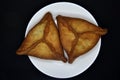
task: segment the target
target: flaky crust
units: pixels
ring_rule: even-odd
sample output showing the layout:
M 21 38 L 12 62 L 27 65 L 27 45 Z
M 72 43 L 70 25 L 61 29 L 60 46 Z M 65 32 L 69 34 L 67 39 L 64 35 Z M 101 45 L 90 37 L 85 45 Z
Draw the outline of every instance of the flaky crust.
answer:
M 47 12 L 49 13 L 46 13 L 45 15 L 39 23 L 32 28 L 29 32 L 27 36 L 20 47 L 17 51 L 16 53 L 20 55 L 29 55 L 37 57 L 44 59 L 63 60 L 61 61 L 66 62 L 66 57 L 65 59 L 61 44 L 59 39 L 59 35 L 55 24 L 52 17 L 51 13 Z
M 71 63 L 78 57 L 83 54 L 84 54 L 90 50 L 95 46 L 99 39 L 101 35 L 105 35 L 107 32 L 107 30 L 105 29 L 101 29 L 103 28 L 98 27 L 95 25 L 85 20 L 79 18 L 79 19 L 77 18 L 67 17 L 59 15 L 58 17 L 57 15 L 57 22 L 59 29 L 61 42 L 63 46 L 63 47 L 66 51 L 68 56 L 68 62 Z
M 93 48 L 97 43 L 101 36 L 106 34 L 107 33 L 107 29 L 102 29 L 102 28 L 95 25 L 83 19 L 77 18 L 68 17 L 59 15 L 58 17 L 57 15 L 57 20 L 58 30 L 55 23 L 50 12 L 49 12 L 44 15 L 44 16 L 28 33 L 26 37 L 19 48 L 16 52 L 19 55 L 29 55 L 37 57 L 42 59 L 53 60 L 61 60 L 64 62 L 66 62 L 67 60 L 65 56 L 64 57 L 63 47 L 67 53 L 68 57 L 68 62 L 71 63 L 73 63 L 74 60 L 81 55 L 84 54 Z

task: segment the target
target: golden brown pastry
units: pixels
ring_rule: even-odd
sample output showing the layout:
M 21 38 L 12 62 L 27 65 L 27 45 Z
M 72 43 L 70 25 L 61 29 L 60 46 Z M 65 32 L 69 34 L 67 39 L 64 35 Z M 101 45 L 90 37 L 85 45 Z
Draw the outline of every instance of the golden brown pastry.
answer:
M 96 44 L 98 41 L 100 37 L 101 36 L 106 34 L 107 32 L 107 30 L 105 29 L 101 29 L 103 28 L 98 27 L 95 25 L 85 20 L 79 18 L 75 18 L 62 16 L 58 15 L 60 16 L 57 16 L 57 22 L 60 35 L 60 39 L 63 47 L 67 53 L 68 57 L 68 62 L 71 63 L 78 57 L 83 54 L 87 52 L 93 48 Z
M 37 57 L 44 59 L 57 60 L 63 60 L 61 61 L 66 62 L 66 57 L 65 59 L 61 44 L 59 38 L 59 36 L 57 28 L 53 20 L 51 13 L 47 12 L 49 13 L 46 13 L 40 22 L 33 27 L 28 33 L 22 44 L 19 49 L 18 49 L 16 53 L 19 55 L 29 55 Z

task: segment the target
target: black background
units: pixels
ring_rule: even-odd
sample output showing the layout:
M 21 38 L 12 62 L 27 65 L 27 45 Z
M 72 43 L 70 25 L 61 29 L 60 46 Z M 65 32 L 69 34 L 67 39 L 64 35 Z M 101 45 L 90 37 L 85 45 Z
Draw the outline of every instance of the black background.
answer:
M 0 80 L 58 80 L 55 78 L 53 78 L 46 75 L 37 70 L 30 61 L 27 56 L 20 56 L 16 55 L 16 51 L 20 45 L 24 38 L 25 31 L 28 23 L 31 18 L 38 10 L 51 3 L 57 2 L 61 1 L 59 0 L 11 0 L 3 0 L 5 1 L 0 1 Z M 119 79 L 120 80 L 119 75 L 119 59 L 119 33 L 120 32 L 119 30 L 120 24 L 119 26 L 120 20 L 119 21 L 120 16 L 120 12 L 119 3 L 117 0 L 61 0 L 62 1 L 66 1 L 75 3 L 82 6 L 88 10 L 95 18 L 99 25 L 100 26 L 103 28 L 107 28 L 108 30 L 108 34 L 102 37 L 102 41 L 101 48 L 99 55 L 96 60 L 90 68 L 81 74 L 75 77 L 71 78 L 68 79 L 73 80 L 73 79 L 78 80 L 117 80 Z

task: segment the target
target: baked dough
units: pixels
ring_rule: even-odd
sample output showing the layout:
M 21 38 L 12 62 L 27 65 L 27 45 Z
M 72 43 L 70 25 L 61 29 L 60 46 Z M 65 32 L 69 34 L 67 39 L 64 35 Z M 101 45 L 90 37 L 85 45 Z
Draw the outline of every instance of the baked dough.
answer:
M 60 35 L 60 38 L 62 45 L 66 52 L 68 56 L 68 62 L 71 63 L 78 57 L 83 54 L 84 54 L 93 48 L 96 44 L 102 35 L 105 35 L 107 33 L 107 29 L 103 29 L 85 20 L 79 18 L 75 18 L 63 16 L 59 15 L 58 17 L 57 15 L 57 22 Z
M 29 55 L 41 58 L 42 59 L 58 60 L 63 60 L 61 61 L 65 62 L 67 61 L 64 55 L 64 54 L 59 38 L 59 36 L 57 28 L 52 17 L 52 15 L 49 11 L 48 13 L 46 13 L 42 19 L 41 19 L 39 23 L 34 26 L 28 33 L 26 37 L 20 47 L 16 52 L 18 55 Z

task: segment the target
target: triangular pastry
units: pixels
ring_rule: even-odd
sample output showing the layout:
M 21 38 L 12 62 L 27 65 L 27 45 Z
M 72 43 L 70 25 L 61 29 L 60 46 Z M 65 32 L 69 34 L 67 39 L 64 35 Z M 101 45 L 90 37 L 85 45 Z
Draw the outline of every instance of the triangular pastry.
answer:
M 66 62 L 66 57 L 65 59 L 61 44 L 59 38 L 59 36 L 57 28 L 53 20 L 51 13 L 47 12 L 49 13 L 46 13 L 42 19 L 41 19 L 39 23 L 34 26 L 28 33 L 22 44 L 19 49 L 18 49 L 16 53 L 19 55 L 29 55 L 37 57 L 44 59 L 57 60 L 63 60 L 61 61 Z
M 78 18 L 67 17 L 59 15 L 58 17 L 57 15 L 57 22 L 60 35 L 60 39 L 63 47 L 67 53 L 68 57 L 68 62 L 71 63 L 78 57 L 83 54 L 87 52 L 93 48 L 96 44 L 98 41 L 100 37 L 101 36 L 106 34 L 107 32 L 107 30 L 105 29 L 101 29 L 103 28 L 98 27 L 95 25 L 85 20 Z

